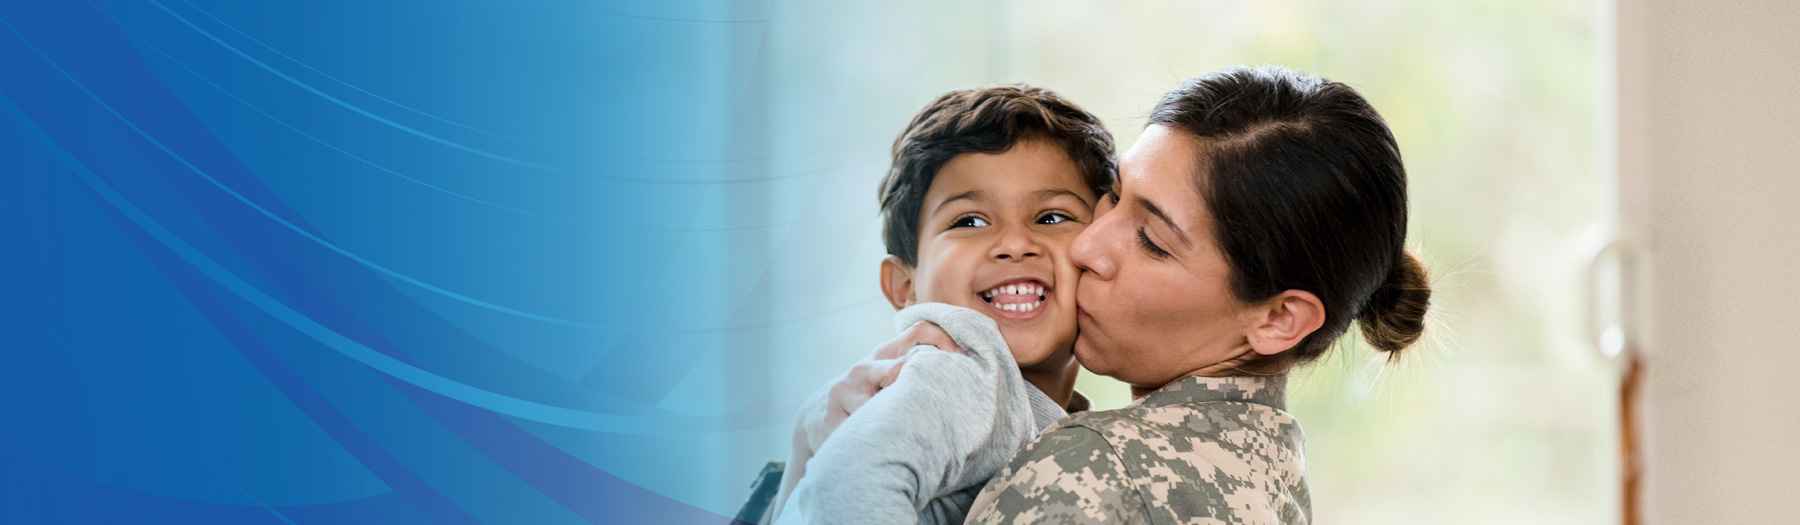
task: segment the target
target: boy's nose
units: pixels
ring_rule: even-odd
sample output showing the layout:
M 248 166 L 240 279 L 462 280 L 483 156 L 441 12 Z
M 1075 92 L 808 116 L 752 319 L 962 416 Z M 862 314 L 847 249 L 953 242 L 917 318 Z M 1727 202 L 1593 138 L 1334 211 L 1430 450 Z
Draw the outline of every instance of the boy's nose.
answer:
M 1041 256 L 1043 249 L 1029 233 L 1016 228 L 1007 231 L 995 246 L 991 255 L 997 260 L 1022 259 Z

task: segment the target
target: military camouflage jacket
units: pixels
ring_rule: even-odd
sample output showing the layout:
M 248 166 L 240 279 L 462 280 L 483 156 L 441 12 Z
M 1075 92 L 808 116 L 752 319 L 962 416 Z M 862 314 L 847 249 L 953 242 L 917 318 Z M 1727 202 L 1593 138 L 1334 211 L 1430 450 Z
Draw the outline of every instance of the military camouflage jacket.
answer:
M 988 524 L 1014 523 L 1253 524 L 1307 524 L 1311 512 L 1301 428 L 1285 410 L 1285 376 L 1264 377 L 1186 378 L 1172 383 L 1119 410 L 1087 412 L 1065 418 L 1018 453 L 980 495 L 967 523 Z

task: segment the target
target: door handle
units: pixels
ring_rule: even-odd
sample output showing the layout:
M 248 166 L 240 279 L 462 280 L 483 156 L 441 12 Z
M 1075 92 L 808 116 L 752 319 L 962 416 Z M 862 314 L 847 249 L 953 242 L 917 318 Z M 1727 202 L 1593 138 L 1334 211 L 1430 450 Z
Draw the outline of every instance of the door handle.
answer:
M 1637 300 L 1641 300 L 1641 244 L 1630 237 L 1621 237 L 1608 231 L 1600 230 L 1601 234 L 1595 237 L 1602 240 L 1589 244 L 1597 247 L 1592 249 L 1587 262 L 1585 287 L 1587 302 L 1585 330 L 1590 344 L 1606 359 L 1615 360 L 1628 353 L 1637 351 L 1641 345 L 1639 331 L 1643 328 L 1638 316 Z

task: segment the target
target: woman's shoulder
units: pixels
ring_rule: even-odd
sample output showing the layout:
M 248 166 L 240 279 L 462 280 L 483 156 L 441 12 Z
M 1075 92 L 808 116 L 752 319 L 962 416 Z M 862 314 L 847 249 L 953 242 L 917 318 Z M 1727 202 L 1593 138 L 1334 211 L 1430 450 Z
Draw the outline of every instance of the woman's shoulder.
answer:
M 1083 503 L 1072 508 L 1056 507 L 1060 515 L 1156 517 L 1155 522 L 1185 522 L 1196 519 L 1242 522 L 1304 523 L 1310 504 L 1296 426 L 1264 426 L 1287 418 L 1282 411 L 1267 406 L 1225 401 L 1218 406 L 1133 407 L 1075 414 L 1057 423 L 1020 452 L 1002 473 L 997 517 L 1021 517 L 1030 509 L 1065 501 Z M 1192 418 L 1220 417 L 1207 422 Z
M 1051 461 L 1073 467 L 1097 467 L 1111 463 L 1129 470 L 1131 451 L 1147 443 L 1165 443 L 1176 440 L 1190 445 L 1198 433 L 1183 409 L 1126 407 L 1120 409 L 1075 413 L 1058 421 L 1043 432 L 1015 457 L 1014 465 L 1034 462 Z
M 1300 446 L 1302 433 L 1297 420 L 1284 410 L 1263 404 L 1237 401 L 1214 401 L 1210 402 L 1153 406 L 1130 406 L 1118 409 L 1077 413 L 1059 421 L 1051 430 L 1074 427 L 1088 429 L 1102 437 L 1118 440 L 1138 439 L 1147 435 L 1162 436 L 1180 436 L 1184 439 L 1229 439 L 1234 435 L 1247 433 L 1275 437 L 1282 441 L 1293 441 L 1290 446 Z
M 1080 418 L 1070 417 L 1059 423 L 1092 429 L 1103 434 L 1148 432 L 1160 434 L 1174 434 L 1192 438 L 1206 438 L 1227 439 L 1237 435 L 1254 434 L 1291 442 L 1291 446 L 1299 447 L 1303 442 L 1303 433 L 1298 420 L 1285 410 L 1263 404 L 1233 401 L 1218 401 L 1203 403 L 1150 407 L 1128 407 L 1118 410 L 1084 413 Z
M 1067 417 L 1041 436 L 1064 444 L 1044 450 L 1049 453 L 1062 453 L 1072 457 L 1109 456 L 1128 472 L 1145 473 L 1155 469 L 1179 474 L 1180 480 L 1219 479 L 1216 474 L 1270 478 L 1284 485 L 1305 485 L 1304 435 L 1295 419 L 1283 410 L 1263 404 L 1229 401 L 1164 406 L 1132 406 L 1114 410 L 1082 413 Z
M 1146 507 L 1131 475 L 1104 436 L 1088 427 L 1059 425 L 1041 434 L 1016 455 L 992 483 L 988 484 L 972 508 L 967 523 L 983 524 L 1055 521 L 1066 523 L 1144 523 Z
M 1060 472 L 1108 473 L 1085 479 L 1063 475 L 1059 480 L 1091 487 L 1125 485 L 1146 511 L 1174 523 L 1202 517 L 1226 521 L 1304 523 L 1310 504 L 1299 428 L 1285 412 L 1268 406 L 1234 401 L 1180 406 L 1136 407 L 1071 415 L 1043 434 L 1012 465 L 1056 466 Z M 1250 508 L 1237 508 L 1245 502 L 1254 502 Z
M 1071 419 L 1081 415 L 1086 420 L 1085 413 L 1072 415 L 1058 422 L 1040 434 L 1027 448 L 1034 449 L 1032 453 L 1040 457 L 1072 453 L 1110 452 L 1110 441 L 1105 434 L 1089 426 L 1072 422 Z

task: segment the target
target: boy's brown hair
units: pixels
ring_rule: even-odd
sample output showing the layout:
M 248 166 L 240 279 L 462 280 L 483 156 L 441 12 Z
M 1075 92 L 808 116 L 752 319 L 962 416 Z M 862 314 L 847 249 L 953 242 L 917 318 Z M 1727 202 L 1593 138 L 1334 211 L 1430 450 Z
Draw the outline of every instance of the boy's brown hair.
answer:
M 926 193 L 939 169 L 959 154 L 1003 152 L 1025 139 L 1043 139 L 1059 145 L 1076 165 L 1087 185 L 1099 196 L 1110 192 L 1118 168 L 1112 138 L 1096 117 L 1049 90 L 1023 85 L 1003 85 L 953 91 L 940 95 L 917 114 L 897 138 L 892 151 L 892 166 L 880 185 L 879 196 L 884 223 L 883 233 L 887 251 L 909 267 L 917 265 L 920 229 L 919 216 Z

